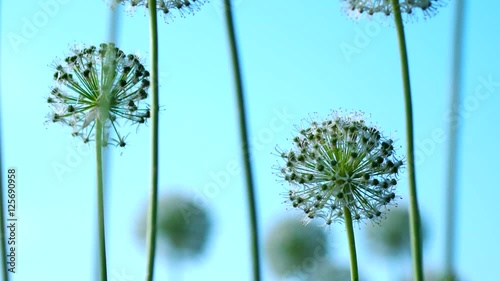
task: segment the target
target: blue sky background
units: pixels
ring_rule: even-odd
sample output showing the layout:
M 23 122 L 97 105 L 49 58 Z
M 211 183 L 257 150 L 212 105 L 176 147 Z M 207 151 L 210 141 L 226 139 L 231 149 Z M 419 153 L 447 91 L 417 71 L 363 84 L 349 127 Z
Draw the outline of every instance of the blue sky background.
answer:
M 104 1 L 43 0 L 39 1 L 1 1 L 1 114 L 3 175 L 8 167 L 16 167 L 18 174 L 18 268 L 13 280 L 94 280 L 95 218 L 94 149 L 71 137 L 69 129 L 52 124 L 44 125 L 49 109 L 46 99 L 53 84 L 51 64 L 57 57 L 64 58 L 73 44 L 98 44 L 107 40 L 110 11 Z M 402 88 L 396 33 L 391 20 L 353 21 L 345 16 L 338 1 L 288 1 L 238 0 L 233 3 L 246 92 L 261 237 L 286 213 L 281 194 L 285 189 L 271 172 L 278 159 L 271 154 L 276 145 L 286 148 L 295 131 L 294 126 L 315 111 L 323 119 L 333 109 L 362 110 L 371 116 L 371 121 L 398 141 L 401 156 L 405 151 L 405 130 Z M 206 4 L 195 16 L 179 17 L 169 25 L 160 20 L 160 184 L 162 194 L 181 192 L 195 197 L 211 209 L 214 220 L 214 230 L 205 257 L 184 266 L 184 280 L 216 279 L 221 280 L 251 280 L 249 235 L 234 90 L 222 4 L 219 0 Z M 461 106 L 458 223 L 456 267 L 464 280 L 497 280 L 500 275 L 498 208 L 500 193 L 495 177 L 498 172 L 500 121 L 499 17 L 500 3 L 496 1 L 467 1 L 464 48 L 463 101 Z M 415 19 L 406 25 L 414 106 L 418 193 L 423 217 L 429 224 L 429 240 L 425 248 L 426 269 L 437 271 L 442 267 L 444 231 L 444 195 L 447 137 L 439 134 L 447 132 L 452 28 L 454 8 L 454 1 L 429 20 Z M 129 137 L 129 147 L 110 150 L 110 158 L 107 229 L 108 262 L 111 281 L 143 280 L 145 269 L 145 250 L 136 236 L 137 221 L 146 205 L 149 186 L 149 128 L 143 127 Z M 139 52 L 149 66 L 149 29 L 145 9 L 138 9 L 133 16 L 120 15 L 118 46 L 127 53 Z M 360 225 L 357 231 L 359 264 L 363 275 L 373 280 L 391 280 L 391 268 L 381 259 L 373 255 L 362 237 L 371 223 Z M 330 229 L 332 258 L 342 265 L 348 265 L 345 232 L 341 224 Z M 157 260 L 156 280 L 168 279 L 172 266 L 160 255 Z M 408 202 L 406 172 L 398 187 L 402 207 Z M 264 280 L 277 280 L 266 265 L 264 256 Z M 59 176 L 53 165 L 65 165 L 69 171 Z M 357 51 L 348 56 L 343 49 L 348 45 Z M 495 81 L 485 88 L 485 80 Z

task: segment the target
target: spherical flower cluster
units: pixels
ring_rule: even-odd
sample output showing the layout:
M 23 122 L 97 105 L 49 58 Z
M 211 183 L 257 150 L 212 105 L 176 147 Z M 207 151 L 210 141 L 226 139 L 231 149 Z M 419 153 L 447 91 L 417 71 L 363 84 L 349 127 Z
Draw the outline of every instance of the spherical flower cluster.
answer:
M 162 199 L 159 206 L 158 231 L 161 239 L 167 239 L 171 251 L 174 251 L 178 257 L 183 257 L 196 256 L 203 253 L 207 245 L 211 227 L 211 221 L 208 211 L 188 197 L 178 195 Z
M 334 111 L 331 118 L 323 122 L 309 121 L 309 127 L 300 130 L 299 134 L 293 138 L 294 147 L 288 151 L 277 149 L 279 155 L 284 161 L 283 166 L 278 167 L 278 175 L 292 186 L 286 194 L 287 202 L 305 213 L 305 221 L 318 217 L 323 218 L 328 226 L 335 221 L 343 221 L 344 207 L 349 210 L 354 221 L 359 221 L 366 218 L 375 220 L 381 216 L 384 208 L 396 199 L 395 189 L 403 161 L 395 155 L 395 150 L 392 140 L 384 137 L 376 127 L 369 126 L 364 122 L 362 113 L 356 112 L 346 116 Z
M 386 16 L 392 15 L 394 11 L 390 0 L 341 0 L 345 5 L 346 11 L 351 15 L 357 17 L 363 14 L 370 16 L 377 14 L 382 14 Z M 413 16 L 418 11 L 422 12 L 425 18 L 433 16 L 437 13 L 437 9 L 443 6 L 445 1 L 443 0 L 399 0 L 399 4 L 401 13 Z
M 208 246 L 213 224 L 212 218 L 209 210 L 188 196 L 181 194 L 173 194 L 160 198 L 158 206 L 157 231 L 159 247 L 166 247 L 165 253 L 173 260 L 187 259 L 199 257 L 204 254 Z M 138 233 L 141 239 L 146 239 L 146 228 L 148 217 L 147 211 L 141 215 L 138 225 Z
M 73 129 L 72 135 L 80 137 L 86 144 L 93 137 L 96 120 L 100 121 L 104 128 L 104 146 L 110 140 L 115 142 L 117 146 L 125 146 L 125 137 L 118 132 L 119 120 L 129 121 L 135 124 L 143 124 L 150 116 L 150 111 L 144 100 L 148 98 L 149 78 L 149 73 L 141 63 L 138 56 L 131 54 L 127 55 L 112 43 L 106 44 L 102 43 L 99 47 L 93 46 L 86 48 L 74 48 L 71 55 L 66 57 L 63 64 L 56 63 L 54 77 L 56 84 L 52 89 L 47 101 L 53 112 L 48 116 L 49 121 L 69 126 Z M 117 136 L 113 139 L 109 139 L 110 128 Z
M 157 0 L 157 10 L 162 13 L 166 21 L 169 21 L 175 18 L 174 11 L 175 9 L 181 17 L 185 17 L 186 14 L 193 14 L 198 11 L 203 4 L 207 2 L 207 0 Z M 122 4 L 128 4 L 127 9 L 132 12 L 138 7 L 141 6 L 148 8 L 148 0 L 113 0 L 116 2 Z

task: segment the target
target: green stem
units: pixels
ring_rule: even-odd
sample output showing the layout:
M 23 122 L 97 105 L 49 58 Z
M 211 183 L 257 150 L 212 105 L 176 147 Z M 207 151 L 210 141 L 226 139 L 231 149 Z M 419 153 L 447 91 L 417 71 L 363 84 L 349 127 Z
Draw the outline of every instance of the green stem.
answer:
M 358 281 L 359 279 L 358 273 L 357 258 L 354 233 L 351 214 L 349 209 L 347 207 L 343 207 L 344 216 L 349 247 L 350 255 L 350 265 L 351 277 L 351 281 Z
M 398 36 L 399 46 L 401 61 L 405 103 L 406 117 L 407 158 L 408 168 L 409 190 L 409 203 L 411 243 L 414 277 L 414 281 L 423 281 L 422 253 L 420 223 L 420 217 L 417 196 L 415 171 L 414 150 L 413 118 L 409 69 L 406 44 L 403 24 L 398 0 L 391 0 L 394 12 L 395 23 Z
M 251 242 L 253 265 L 253 281 L 259 281 L 261 278 L 260 273 L 258 229 L 255 198 L 252 171 L 250 160 L 248 133 L 245 109 L 245 107 L 242 78 L 237 46 L 231 5 L 230 0 L 224 0 L 227 31 L 230 46 L 236 91 L 240 128 L 240 135 L 242 143 L 242 148 L 246 182 L 248 206 L 249 210 L 251 233 Z
M 98 231 L 99 245 L 100 267 L 100 281 L 107 281 L 106 259 L 105 236 L 104 211 L 103 183 L 102 162 L 102 146 L 103 128 L 102 124 L 100 120 L 96 118 L 96 161 L 97 183 L 97 194 L 98 216 Z
M 112 5 L 114 5 L 114 9 L 111 10 L 111 18 L 109 24 L 108 42 L 113 42 L 117 45 L 116 35 L 117 31 L 119 15 L 116 0 Z M 102 150 L 102 169 L 106 171 L 110 171 L 109 151 L 105 149 L 106 150 Z M 106 194 L 108 194 L 109 178 L 108 174 L 104 173 L 103 176 L 103 195 L 104 193 L 103 205 L 107 207 L 107 199 Z M 95 274 L 97 280 L 100 275 L 100 271 L 99 267 L 100 259 L 96 257 L 95 262 Z M 103 99 L 102 110 L 104 112 L 109 112 L 109 108 L 110 106 L 108 100 L 110 99 Z M 116 68 L 115 64 L 110 68 L 110 73 L 108 73 L 104 76 L 110 77 L 114 77 Z M 109 87 L 104 87 L 102 92 L 109 93 L 110 91 Z M 99 246 L 97 243 L 96 247 L 96 256 L 99 257 Z M 108 210 L 104 209 L 104 219 L 107 220 L 107 211 Z
M 158 106 L 159 102 L 158 89 L 158 40 L 156 0 L 149 0 L 150 28 L 151 72 L 151 109 L 152 137 L 151 144 L 152 148 L 151 163 L 151 183 L 150 198 L 148 214 L 147 245 L 147 266 L 146 281 L 153 281 L 154 271 L 154 266 L 156 247 L 158 196 Z
M 8 281 L 9 280 L 8 276 L 7 261 L 7 254 L 6 247 L 7 237 L 5 234 L 5 225 L 4 221 L 5 217 L 4 211 L 3 184 L 3 179 L 2 170 L 3 168 L 1 164 L 2 160 L 0 156 L 0 236 L 1 250 L 2 260 L 1 258 L 2 266 L 2 280 Z M 0 151 L 1 149 L 1 142 L 0 144 Z M 1 139 L 1 133 L 0 135 L 0 141 Z
M 452 78 L 450 106 L 451 112 L 451 120 L 449 128 L 448 165 L 447 176 L 446 201 L 445 218 L 446 216 L 445 239 L 445 273 L 447 280 L 453 280 L 455 271 L 453 267 L 454 263 L 455 225 L 456 203 L 456 182 L 458 135 L 458 109 L 460 97 L 460 86 L 462 62 L 462 44 L 464 5 L 463 0 L 457 0 L 456 3 L 453 46 Z

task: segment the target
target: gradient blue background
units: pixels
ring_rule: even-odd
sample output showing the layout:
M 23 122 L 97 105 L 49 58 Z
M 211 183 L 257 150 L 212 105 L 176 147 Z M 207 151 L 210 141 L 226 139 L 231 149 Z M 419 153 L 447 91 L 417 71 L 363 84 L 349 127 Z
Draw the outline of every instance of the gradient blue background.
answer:
M 18 2 L 10 0 L 1 2 L 1 114 L 3 175 L 8 167 L 16 167 L 18 175 L 18 264 L 13 280 L 94 280 L 95 226 L 95 188 L 93 146 L 85 147 L 70 136 L 70 130 L 54 124 L 44 125 L 49 108 L 45 100 L 53 84 L 51 64 L 56 57 L 64 58 L 74 44 L 97 44 L 107 41 L 110 10 L 104 1 L 48 0 Z M 391 20 L 353 21 L 345 16 L 338 1 L 286 1 L 240 0 L 233 3 L 245 85 L 262 243 L 270 228 L 287 212 L 281 194 L 286 190 L 271 172 L 278 159 L 271 154 L 276 145 L 287 148 L 297 125 L 315 111 L 323 119 L 333 109 L 362 110 L 388 135 L 396 138 L 402 156 L 405 151 L 405 130 L 402 88 L 396 33 Z M 179 191 L 195 197 L 212 210 L 214 229 L 205 257 L 184 266 L 183 280 L 251 280 L 249 235 L 235 97 L 222 4 L 219 0 L 205 5 L 197 14 L 166 24 L 160 17 L 160 177 L 161 195 Z M 458 183 L 457 270 L 464 280 L 494 281 L 500 278 L 499 238 L 500 189 L 497 181 L 500 131 L 500 62 L 499 58 L 500 4 L 496 1 L 467 1 L 464 47 L 463 100 L 461 107 Z M 414 103 L 418 193 L 423 218 L 428 222 L 430 231 L 424 257 L 426 270 L 439 271 L 443 263 L 444 221 L 444 192 L 448 136 L 437 136 L 447 132 L 454 5 L 453 1 L 432 18 L 413 20 L 406 27 Z M 136 234 L 138 219 L 146 206 L 149 186 L 149 128 L 143 127 L 129 137 L 129 147 L 110 150 L 107 230 L 109 278 L 114 281 L 144 280 L 146 250 Z M 138 9 L 133 16 L 120 15 L 118 46 L 127 53 L 139 52 L 149 66 L 149 27 L 145 9 Z M 402 265 L 388 264 L 373 254 L 364 241 L 364 230 L 373 226 L 368 222 L 357 229 L 359 264 L 363 275 L 373 280 L 394 280 L 390 272 L 410 269 L 409 259 Z M 331 257 L 341 265 L 348 265 L 345 231 L 342 224 L 331 227 Z M 159 252 L 156 270 L 157 281 L 170 277 L 172 266 Z M 401 208 L 407 203 L 407 181 L 405 172 L 398 188 Z M 55 163 L 66 165 L 70 170 L 59 178 L 54 168 Z M 478 88 L 489 76 L 496 84 L 490 91 Z M 268 268 L 264 257 L 264 280 L 278 280 Z M 357 53 L 349 56 L 341 48 L 347 45 L 357 48 Z M 12 41 L 16 35 L 25 39 L 21 43 Z M 229 174 L 228 165 L 237 167 L 236 172 Z M 53 3 L 48 10 L 43 3 Z M 29 22 L 36 27 L 29 32 Z

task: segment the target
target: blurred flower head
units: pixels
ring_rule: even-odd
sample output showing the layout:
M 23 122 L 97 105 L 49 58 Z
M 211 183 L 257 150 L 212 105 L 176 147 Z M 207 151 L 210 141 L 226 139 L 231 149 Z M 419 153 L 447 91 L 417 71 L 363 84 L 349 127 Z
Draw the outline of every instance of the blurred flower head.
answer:
M 158 242 L 167 247 L 166 253 L 176 259 L 181 258 L 190 258 L 198 256 L 202 254 L 206 248 L 209 235 L 210 235 L 212 224 L 208 211 L 188 197 L 181 195 L 169 195 L 160 200 L 158 208 L 157 228 L 158 234 Z M 141 219 L 139 227 L 141 237 L 144 238 L 146 234 L 147 214 L 145 213 Z
M 134 124 L 143 124 L 150 116 L 150 111 L 145 101 L 148 96 L 147 91 L 149 87 L 149 73 L 141 63 L 137 55 L 131 54 L 127 55 L 111 43 L 107 44 L 103 43 L 99 47 L 93 46 L 81 48 L 76 47 L 71 50 L 71 55 L 65 58 L 63 63 L 54 63 L 55 72 L 53 76 L 56 83 L 47 99 L 52 111 L 48 118 L 50 122 L 59 123 L 72 128 L 72 135 L 80 137 L 86 143 L 93 139 L 96 120 L 100 120 L 104 127 L 104 146 L 109 142 L 113 142 L 118 146 L 122 147 L 126 144 L 124 135 L 119 132 L 119 121 L 125 121 Z M 114 138 L 109 138 L 110 131 L 114 134 Z
M 359 221 L 365 219 L 378 219 L 386 206 L 392 203 L 396 197 L 395 191 L 398 175 L 404 162 L 395 155 L 395 150 L 392 139 L 384 137 L 376 127 L 367 125 L 363 119 L 365 115 L 359 112 L 346 114 L 333 111 L 330 117 L 324 121 L 306 120 L 307 124 L 293 139 L 293 147 L 288 150 L 276 149 L 284 163 L 277 167 L 279 177 L 289 183 L 290 187 L 286 195 L 287 202 L 293 207 L 302 210 L 305 214 L 305 222 L 318 217 L 323 218 L 327 226 L 336 221 L 343 221 L 343 209 L 347 208 L 350 212 L 354 221 Z
M 345 10 L 349 15 L 357 18 L 363 15 L 372 16 L 378 14 L 388 16 L 392 15 L 394 11 L 390 0 L 340 0 L 343 2 Z M 426 19 L 437 14 L 437 9 L 445 5 L 445 0 L 398 0 L 401 13 L 411 17 L 420 12 Z
M 408 256 L 411 250 L 410 239 L 410 218 L 408 208 L 395 208 L 388 212 L 385 220 L 380 223 L 380 227 L 369 228 L 367 232 L 370 243 L 374 249 L 381 252 L 381 253 L 390 257 L 397 258 Z M 425 244 L 427 237 L 427 224 L 421 217 L 420 230 L 423 244 Z
M 157 11 L 161 12 L 167 22 L 171 20 L 176 17 L 175 13 L 184 18 L 187 14 L 193 14 L 198 11 L 203 4 L 207 2 L 207 0 L 157 0 Z M 148 8 L 148 0 L 114 0 L 113 4 L 114 3 L 119 3 L 127 6 L 127 10 L 132 13 L 135 12 L 136 8 L 140 6 L 145 6 L 143 7 Z
M 312 225 L 305 226 L 294 218 L 286 218 L 275 225 L 268 234 L 266 240 L 266 252 L 271 269 L 278 275 L 282 277 L 287 277 L 298 276 L 303 280 L 304 277 L 313 273 L 312 266 L 317 266 L 325 260 L 328 252 L 327 239 L 325 231 L 319 227 Z

